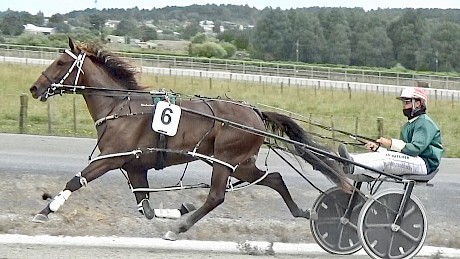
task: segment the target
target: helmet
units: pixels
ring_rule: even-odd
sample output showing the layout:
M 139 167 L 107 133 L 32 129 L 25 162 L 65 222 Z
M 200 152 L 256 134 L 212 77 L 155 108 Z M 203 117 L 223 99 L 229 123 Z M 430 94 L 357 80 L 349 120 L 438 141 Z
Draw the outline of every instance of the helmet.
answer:
M 400 100 L 407 99 L 418 99 L 420 100 L 426 105 L 428 101 L 428 98 L 426 90 L 422 88 L 418 87 L 408 87 L 404 89 L 403 89 L 399 97 L 396 98 Z

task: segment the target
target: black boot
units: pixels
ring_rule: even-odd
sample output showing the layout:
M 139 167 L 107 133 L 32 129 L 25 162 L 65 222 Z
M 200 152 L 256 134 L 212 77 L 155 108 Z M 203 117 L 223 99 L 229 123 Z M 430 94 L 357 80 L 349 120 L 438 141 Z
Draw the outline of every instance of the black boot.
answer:
M 338 152 L 340 156 L 340 157 L 353 161 L 353 159 L 350 155 L 347 149 L 345 144 L 341 143 L 338 148 Z M 345 162 L 343 162 L 343 169 L 346 175 L 347 174 L 353 174 L 354 170 L 354 164 Z

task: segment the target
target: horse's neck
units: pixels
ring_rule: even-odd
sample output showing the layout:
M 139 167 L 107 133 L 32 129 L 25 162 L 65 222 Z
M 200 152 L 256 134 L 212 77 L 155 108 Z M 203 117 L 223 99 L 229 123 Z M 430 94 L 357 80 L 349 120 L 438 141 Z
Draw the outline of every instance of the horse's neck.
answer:
M 118 96 L 111 96 L 109 92 L 99 91 L 91 92 L 92 91 L 83 94 L 88 109 L 94 121 L 105 117 L 116 111 L 116 107 L 122 102 L 122 98 Z M 81 81 L 81 84 L 89 87 L 96 88 L 105 88 L 122 89 L 118 82 L 117 82 L 110 77 L 99 67 L 94 67 L 100 72 L 100 76 L 86 77 Z
M 89 111 L 94 122 L 95 121 L 105 117 L 111 114 L 115 109 L 119 102 L 115 99 L 113 97 L 96 95 L 86 94 L 83 95 Z

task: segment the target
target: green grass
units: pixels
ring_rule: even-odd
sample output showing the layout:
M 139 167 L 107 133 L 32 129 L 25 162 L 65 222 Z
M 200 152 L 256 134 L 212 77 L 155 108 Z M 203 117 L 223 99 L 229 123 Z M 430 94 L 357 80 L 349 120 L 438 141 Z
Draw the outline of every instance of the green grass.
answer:
M 161 89 L 172 90 L 181 94 L 184 99 L 190 96 L 199 95 L 211 97 L 225 96 L 257 105 L 263 110 L 271 110 L 266 107 L 257 104 L 263 104 L 287 110 L 303 115 L 306 120 L 310 118 L 316 122 L 342 130 L 374 138 L 378 137 L 377 118 L 382 117 L 384 122 L 384 130 L 383 135 L 387 137 L 398 137 L 400 128 L 405 121 L 402 114 L 400 102 L 396 100 L 395 96 L 362 92 L 347 92 L 339 90 L 304 88 L 248 82 L 221 80 L 211 80 L 207 78 L 174 77 L 140 74 L 139 79 L 140 83 L 154 89 Z M 32 134 L 66 136 L 95 137 L 95 129 L 82 97 L 73 95 L 52 97 L 46 104 L 30 98 L 28 100 L 28 114 L 27 133 Z M 0 90 L 0 100 L 2 104 L 0 108 L 0 132 L 19 133 L 19 97 L 21 93 L 27 93 L 30 86 L 37 79 L 44 67 L 4 64 L 0 64 L 0 78 L 2 78 L 2 86 Z M 460 102 L 431 100 L 429 106 L 429 114 L 437 122 L 443 133 L 443 142 L 446 149 L 445 157 L 460 157 L 460 147 L 456 144 L 460 136 L 460 130 L 458 126 L 458 115 L 460 111 Z M 305 123 L 301 123 L 305 129 L 331 138 L 333 133 L 326 131 Z M 348 141 L 353 140 L 336 132 L 333 136 Z M 77 118 L 76 129 L 74 129 L 74 112 Z M 328 144 L 337 145 L 328 140 L 323 140 Z M 52 114 L 52 119 L 50 123 L 48 113 Z M 76 107 L 74 111 L 73 107 L 74 102 Z

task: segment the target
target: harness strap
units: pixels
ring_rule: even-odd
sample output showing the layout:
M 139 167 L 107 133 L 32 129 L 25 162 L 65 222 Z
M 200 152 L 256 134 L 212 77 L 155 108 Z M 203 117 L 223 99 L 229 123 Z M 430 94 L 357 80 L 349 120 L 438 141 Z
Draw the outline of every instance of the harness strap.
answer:
M 103 159 L 117 157 L 122 156 L 135 155 L 137 159 L 138 158 L 142 152 L 142 150 L 138 149 L 136 150 L 135 150 L 128 152 L 115 153 L 111 154 L 103 155 L 97 157 L 91 160 L 90 160 L 89 164 L 90 163 Z
M 159 151 L 161 152 L 157 152 L 157 157 L 156 162 L 154 168 L 155 170 L 159 170 L 165 168 L 166 166 L 167 152 L 163 151 Z M 167 148 L 167 137 L 165 134 L 159 133 L 158 134 L 158 141 L 157 146 L 158 148 L 166 150 Z
M 99 119 L 95 121 L 95 125 L 96 127 L 99 126 L 105 122 L 109 120 L 118 118 L 118 115 L 116 114 L 114 115 L 110 115 Z
M 235 165 L 237 166 L 232 166 L 232 165 L 228 163 L 218 159 L 214 157 L 209 156 L 198 153 L 197 154 L 194 150 L 193 152 L 187 152 L 187 154 L 193 157 L 196 157 L 208 160 L 214 162 L 218 163 L 227 167 L 231 169 L 233 173 L 234 172 L 235 172 L 239 164 Z

